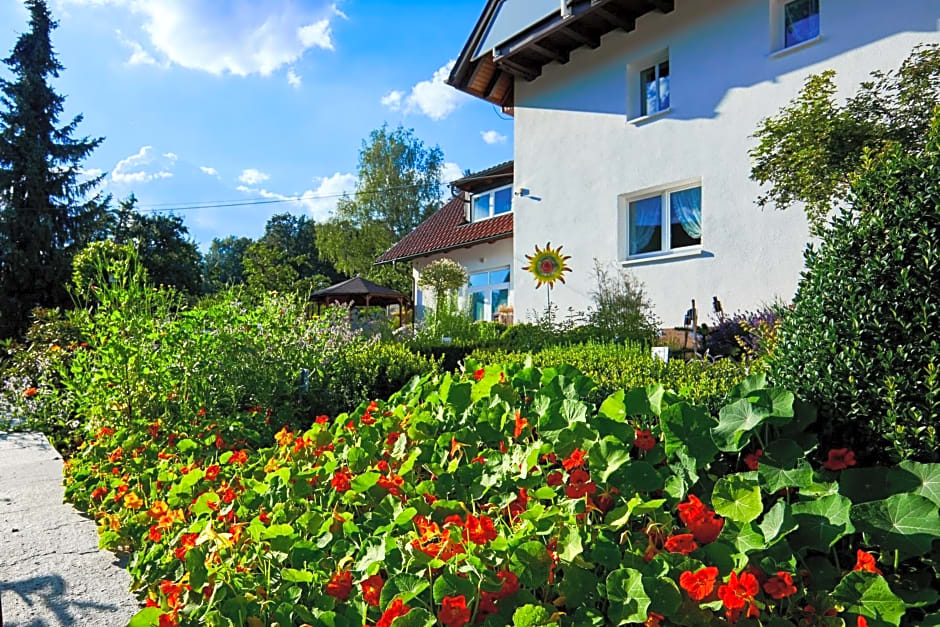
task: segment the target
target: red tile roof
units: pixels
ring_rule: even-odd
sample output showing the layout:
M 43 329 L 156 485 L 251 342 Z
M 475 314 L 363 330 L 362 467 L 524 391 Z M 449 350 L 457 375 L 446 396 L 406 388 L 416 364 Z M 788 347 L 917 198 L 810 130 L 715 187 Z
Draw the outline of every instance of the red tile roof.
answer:
M 423 222 L 414 230 L 393 246 L 376 260 L 376 264 L 382 264 L 394 261 L 404 261 L 419 257 L 485 242 L 489 242 L 511 237 L 513 232 L 513 213 L 508 213 L 477 222 L 468 223 L 465 218 L 463 198 L 457 196 Z

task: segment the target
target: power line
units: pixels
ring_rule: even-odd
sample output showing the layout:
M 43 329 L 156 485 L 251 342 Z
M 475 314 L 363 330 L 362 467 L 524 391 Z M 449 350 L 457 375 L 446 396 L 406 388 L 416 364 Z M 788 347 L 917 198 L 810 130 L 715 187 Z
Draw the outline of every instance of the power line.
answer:
M 280 198 L 267 198 L 247 200 L 186 201 L 149 204 L 135 207 L 135 211 L 146 212 L 164 212 L 191 211 L 203 209 L 232 208 L 267 205 L 308 201 L 335 199 L 350 195 L 347 191 L 343 193 L 315 195 L 307 194 L 296 196 L 287 196 Z M 368 191 L 356 191 L 351 194 L 356 196 L 373 195 L 422 187 L 422 184 L 407 185 L 390 187 Z M 18 211 L 45 211 L 49 208 L 25 207 L 19 207 Z

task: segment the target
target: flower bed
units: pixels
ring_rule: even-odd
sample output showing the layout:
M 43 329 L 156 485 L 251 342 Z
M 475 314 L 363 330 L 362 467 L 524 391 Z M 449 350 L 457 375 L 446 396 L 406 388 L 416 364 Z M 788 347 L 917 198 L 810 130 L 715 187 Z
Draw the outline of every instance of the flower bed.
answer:
M 482 367 L 470 362 L 468 375 L 418 378 L 386 402 L 363 403 L 354 413 L 319 418 L 303 433 L 264 424 L 265 409 L 256 410 L 260 449 L 215 430 L 216 417 L 196 413 L 180 424 L 149 423 L 99 431 L 67 466 L 67 498 L 97 517 L 104 547 L 134 551 L 129 569 L 147 604 L 132 624 L 381 626 L 546 625 L 939 625 L 935 543 L 940 536 L 940 465 L 906 463 L 897 468 L 857 469 L 850 451 L 818 451 L 804 430 L 814 413 L 785 390 L 764 387 L 762 377 L 749 378 L 730 393 L 733 401 L 714 416 L 658 386 L 614 393 L 598 408 L 586 402 L 595 385 L 572 368 Z

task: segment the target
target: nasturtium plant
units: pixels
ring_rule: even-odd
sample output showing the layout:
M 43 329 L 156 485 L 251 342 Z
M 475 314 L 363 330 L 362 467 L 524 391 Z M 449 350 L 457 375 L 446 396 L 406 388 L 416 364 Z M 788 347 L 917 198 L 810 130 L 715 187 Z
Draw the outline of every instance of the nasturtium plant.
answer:
M 67 498 L 96 517 L 104 547 L 132 551 L 130 570 L 145 607 L 133 620 L 136 627 L 259 625 L 344 627 L 616 625 L 681 626 L 926 625 L 940 610 L 936 568 L 939 534 L 937 465 L 922 464 L 872 470 L 855 468 L 851 451 L 820 451 L 800 422 L 805 409 L 784 390 L 770 389 L 760 376 L 744 382 L 717 416 L 657 386 L 617 392 L 599 404 L 589 400 L 595 386 L 574 368 L 483 364 L 468 360 L 465 374 L 426 375 L 385 400 L 365 401 L 349 414 L 312 417 L 303 427 L 265 419 L 267 408 L 252 408 L 245 418 L 251 429 L 221 432 L 218 417 L 197 412 L 93 429 L 66 469 Z M 864 489 L 879 473 L 885 481 L 876 491 Z

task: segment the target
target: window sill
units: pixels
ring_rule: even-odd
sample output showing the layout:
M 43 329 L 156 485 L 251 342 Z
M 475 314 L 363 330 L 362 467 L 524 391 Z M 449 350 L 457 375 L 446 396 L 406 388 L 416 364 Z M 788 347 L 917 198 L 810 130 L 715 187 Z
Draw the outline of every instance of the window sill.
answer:
M 700 245 L 693 247 L 685 248 L 658 254 L 651 254 L 647 256 L 629 258 L 621 262 L 622 266 L 626 267 L 638 265 L 666 262 L 679 259 L 688 258 L 699 257 L 703 255 L 704 251 Z
M 628 120 L 628 123 L 639 126 L 668 115 L 672 112 L 672 108 L 670 107 L 655 113 L 633 118 Z
M 820 34 L 813 38 L 800 43 L 771 52 L 768 56 L 770 58 L 776 58 L 784 56 L 790 53 L 795 52 L 819 43 L 824 37 Z

